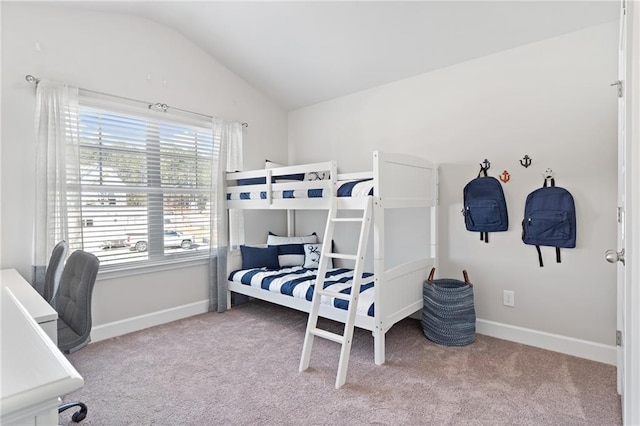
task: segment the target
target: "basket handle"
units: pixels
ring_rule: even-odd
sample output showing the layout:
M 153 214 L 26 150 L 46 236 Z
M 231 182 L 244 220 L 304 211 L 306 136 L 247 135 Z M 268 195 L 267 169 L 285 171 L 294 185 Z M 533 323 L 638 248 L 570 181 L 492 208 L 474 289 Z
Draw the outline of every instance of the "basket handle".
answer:
M 473 287 L 473 284 L 470 282 L 467 271 L 465 270 L 463 270 L 463 275 L 465 284 L 470 285 L 468 286 Z
M 428 284 L 432 284 L 434 279 L 435 271 L 436 270 L 435 267 L 433 267 L 430 272 L 429 277 L 428 275 L 427 282 Z

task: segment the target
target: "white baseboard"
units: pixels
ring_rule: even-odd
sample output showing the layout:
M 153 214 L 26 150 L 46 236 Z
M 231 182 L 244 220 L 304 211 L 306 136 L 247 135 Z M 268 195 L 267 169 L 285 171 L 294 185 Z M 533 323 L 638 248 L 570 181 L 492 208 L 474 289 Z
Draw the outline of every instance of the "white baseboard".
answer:
M 180 306 L 139 316 L 100 325 L 93 327 L 91 333 L 91 341 L 95 342 L 122 335 L 154 326 L 208 312 L 209 300 L 204 300 Z
M 617 351 L 616 346 L 602 344 L 560 335 L 534 330 L 481 319 L 476 319 L 476 333 L 485 335 L 557 352 L 612 365 L 617 365 Z
M 617 365 L 617 347 L 574 338 L 501 323 L 480 319 L 476 319 L 476 333 L 497 338 L 583 358 L 612 365 Z M 92 342 L 96 342 L 147 328 L 207 312 L 209 300 L 201 301 L 135 317 L 96 326 L 92 328 L 91 336 Z

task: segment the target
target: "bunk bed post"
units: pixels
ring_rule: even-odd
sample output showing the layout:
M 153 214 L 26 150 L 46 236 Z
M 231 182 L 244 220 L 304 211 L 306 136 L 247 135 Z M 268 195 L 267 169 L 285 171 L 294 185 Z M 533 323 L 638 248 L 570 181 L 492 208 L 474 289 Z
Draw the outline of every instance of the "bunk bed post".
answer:
M 375 327 L 373 331 L 374 343 L 374 360 L 376 365 L 382 365 L 385 361 L 385 339 L 386 325 L 383 320 L 385 317 L 382 292 L 385 285 L 384 274 L 385 274 L 384 231 L 384 218 L 385 212 L 377 198 L 374 204 L 374 269 L 375 285 L 376 290 L 374 300 L 374 319 Z
M 383 320 L 385 317 L 383 310 L 382 294 L 385 283 L 384 277 L 385 269 L 385 211 L 383 207 L 382 196 L 380 189 L 380 166 L 381 156 L 378 151 L 374 151 L 373 156 L 374 203 L 373 221 L 374 245 L 373 249 L 374 253 L 374 267 L 375 287 L 376 289 L 374 301 L 374 321 L 375 327 L 373 331 L 374 343 L 374 361 L 376 365 L 382 365 L 385 361 L 385 339 L 386 325 Z
M 291 237 L 295 235 L 295 211 L 288 208 L 287 213 L 287 236 Z
M 433 200 L 433 204 L 430 210 L 431 227 L 430 231 L 431 241 L 431 251 L 430 255 L 433 259 L 434 265 L 432 266 L 439 269 L 438 256 L 438 215 L 439 195 L 438 191 L 439 185 L 439 173 L 438 166 L 434 165 L 432 172 Z
M 337 164 L 334 160 L 330 164 L 330 178 L 332 191 L 331 196 L 336 198 L 337 194 L 338 183 L 338 177 Z
M 227 222 L 225 227 L 223 224 L 223 232 L 226 233 L 225 237 L 227 242 L 225 250 L 226 250 L 225 256 L 226 260 L 226 270 L 227 272 L 232 270 L 232 257 L 233 255 L 230 242 L 231 242 L 232 229 L 231 228 L 233 224 L 231 222 L 231 210 L 227 207 L 224 213 L 225 219 L 223 223 Z M 232 307 L 232 294 L 227 283 L 226 297 L 227 309 L 229 311 Z M 218 247 L 218 257 L 220 254 L 220 247 Z M 244 221 L 240 223 L 244 226 Z M 218 267 L 220 267 L 220 263 L 218 263 Z M 236 222 L 235 225 L 239 225 Z

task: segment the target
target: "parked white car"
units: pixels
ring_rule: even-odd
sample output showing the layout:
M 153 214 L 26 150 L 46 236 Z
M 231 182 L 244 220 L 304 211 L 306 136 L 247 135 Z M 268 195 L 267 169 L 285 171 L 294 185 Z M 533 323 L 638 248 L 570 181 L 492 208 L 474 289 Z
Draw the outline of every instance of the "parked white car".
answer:
M 196 237 L 176 230 L 164 230 L 164 247 L 167 248 L 179 247 L 186 250 L 191 248 L 196 242 Z M 146 235 L 139 236 L 131 235 L 127 235 L 127 243 L 135 250 L 139 252 L 144 252 L 148 250 L 148 241 Z

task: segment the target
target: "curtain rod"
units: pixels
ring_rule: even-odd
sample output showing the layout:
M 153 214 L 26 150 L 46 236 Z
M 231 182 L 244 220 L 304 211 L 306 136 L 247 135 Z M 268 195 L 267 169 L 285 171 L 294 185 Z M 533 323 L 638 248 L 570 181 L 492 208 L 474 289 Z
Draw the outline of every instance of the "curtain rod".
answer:
M 164 103 L 150 103 L 148 102 L 130 98 L 106 93 L 88 89 L 81 89 L 85 91 L 96 94 L 113 97 L 129 101 L 143 103 L 147 104 L 149 109 L 155 109 L 163 112 L 167 112 L 170 109 L 186 113 L 197 115 L 211 119 L 216 118 L 209 115 L 187 110 L 175 107 L 171 107 Z M 29 83 L 32 83 L 36 85 L 40 82 L 40 79 L 32 75 L 29 74 L 25 76 L 25 80 Z M 246 128 L 248 127 L 248 122 L 242 122 L 241 125 Z

